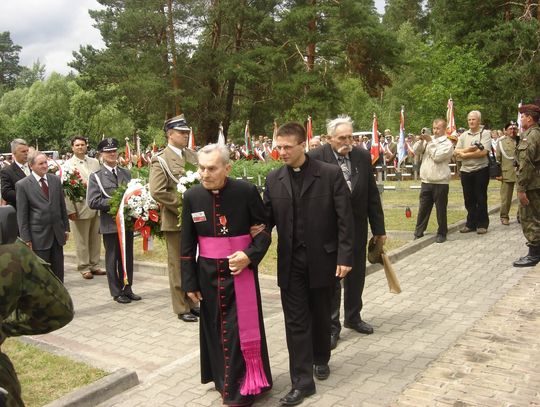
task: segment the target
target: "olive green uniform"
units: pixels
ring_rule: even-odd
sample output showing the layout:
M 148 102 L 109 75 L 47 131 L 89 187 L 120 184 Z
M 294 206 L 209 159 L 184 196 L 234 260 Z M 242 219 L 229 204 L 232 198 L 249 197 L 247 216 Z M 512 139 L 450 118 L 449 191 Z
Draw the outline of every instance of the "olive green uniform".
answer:
M 506 136 L 498 140 L 496 154 L 496 160 L 501 164 L 502 178 L 501 182 L 500 197 L 501 201 L 500 214 L 500 219 L 509 219 L 509 213 L 513 197 L 514 187 L 516 179 L 516 172 L 513 164 L 514 160 L 514 153 L 516 146 L 516 142 L 515 138 Z
M 535 124 L 521 134 L 520 141 L 516 149 L 515 156 L 518 164 L 517 177 L 517 192 L 526 192 L 529 203 L 526 207 L 520 204 L 519 211 L 522 229 L 528 245 L 533 255 L 540 256 L 540 127 Z
M 0 346 L 9 337 L 25 335 L 44 334 L 63 327 L 73 319 L 73 304 L 70 296 L 60 280 L 55 276 L 46 264 L 38 257 L 20 240 L 15 243 L 0 245 Z M 6 403 L 6 407 L 24 406 L 21 396 L 21 389 L 13 366 L 8 356 L 0 352 L 0 387 L 8 392 Z

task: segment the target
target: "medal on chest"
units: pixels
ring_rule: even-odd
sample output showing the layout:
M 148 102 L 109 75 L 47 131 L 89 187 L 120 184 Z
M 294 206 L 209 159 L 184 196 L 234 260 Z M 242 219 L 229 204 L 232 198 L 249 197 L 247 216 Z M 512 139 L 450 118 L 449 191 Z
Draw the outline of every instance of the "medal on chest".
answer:
M 218 217 L 219 222 L 218 233 L 222 235 L 227 235 L 228 233 L 227 223 L 227 219 L 225 215 L 223 215 Z

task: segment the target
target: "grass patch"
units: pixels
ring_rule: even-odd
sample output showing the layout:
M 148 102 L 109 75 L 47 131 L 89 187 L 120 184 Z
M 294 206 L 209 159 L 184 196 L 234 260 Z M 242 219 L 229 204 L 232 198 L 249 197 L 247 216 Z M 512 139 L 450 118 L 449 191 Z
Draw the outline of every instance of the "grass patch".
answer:
M 91 383 L 107 375 L 107 372 L 94 368 L 83 363 L 74 361 L 69 358 L 52 354 L 35 347 L 11 338 L 2 343 L 2 351 L 9 356 L 16 370 L 21 385 L 23 400 L 27 407 L 35 407 L 47 404 L 78 388 Z

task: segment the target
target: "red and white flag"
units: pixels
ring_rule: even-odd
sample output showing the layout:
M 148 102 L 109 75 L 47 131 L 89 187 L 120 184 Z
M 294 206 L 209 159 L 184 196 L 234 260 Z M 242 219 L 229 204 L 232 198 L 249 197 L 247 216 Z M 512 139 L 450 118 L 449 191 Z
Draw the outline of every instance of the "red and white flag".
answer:
M 244 140 L 245 141 L 244 146 L 245 146 L 243 154 L 247 157 L 248 157 L 253 154 L 252 142 L 250 134 L 249 123 L 249 119 L 246 123 L 245 129 Z
M 188 141 L 188 145 L 187 147 L 192 150 L 195 151 L 196 147 L 195 137 L 194 134 L 193 129 L 191 129 Z
M 524 130 L 522 128 L 521 115 L 519 111 L 522 105 L 522 101 L 520 101 L 520 103 L 518 105 L 518 110 L 517 119 L 516 123 L 518 128 L 518 132 L 520 133 Z
M 274 120 L 273 127 L 273 133 L 272 148 L 271 155 L 272 159 L 277 160 L 279 159 L 279 154 L 276 148 L 277 138 L 278 124 L 276 120 Z
M 222 124 L 220 121 L 219 128 L 218 139 L 217 144 L 223 146 L 225 146 L 225 140 L 223 128 Z
M 127 167 L 130 168 L 132 167 L 131 158 L 131 152 L 129 144 L 129 139 L 127 136 L 125 139 L 126 143 L 125 148 L 125 162 Z
M 306 144 L 305 151 L 308 152 L 309 150 L 309 144 L 312 138 L 313 138 L 312 121 L 312 117 L 310 116 L 308 116 L 306 130 Z
M 446 133 L 447 136 L 451 136 L 456 130 L 454 111 L 453 101 L 451 97 L 448 101 L 447 105 L 446 122 L 447 122 Z
M 371 154 L 372 165 L 376 165 L 375 164 L 379 159 L 380 151 L 380 147 L 378 131 L 378 123 L 376 114 L 374 112 L 373 116 L 372 133 Z

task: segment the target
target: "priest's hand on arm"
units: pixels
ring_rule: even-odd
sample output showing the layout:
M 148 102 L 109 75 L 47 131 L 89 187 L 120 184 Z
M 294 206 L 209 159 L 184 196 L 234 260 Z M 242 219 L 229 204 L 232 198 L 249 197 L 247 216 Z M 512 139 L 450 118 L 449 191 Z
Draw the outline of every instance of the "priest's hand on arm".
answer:
M 195 292 L 187 292 L 187 296 L 194 302 L 196 303 L 204 299 L 202 297 L 200 290 Z
M 236 252 L 227 257 L 229 261 L 229 268 L 232 272 L 231 275 L 237 275 L 241 273 L 243 269 L 247 267 L 251 262 L 248 256 L 242 251 L 236 251 Z

